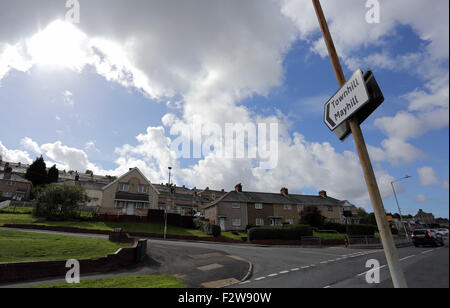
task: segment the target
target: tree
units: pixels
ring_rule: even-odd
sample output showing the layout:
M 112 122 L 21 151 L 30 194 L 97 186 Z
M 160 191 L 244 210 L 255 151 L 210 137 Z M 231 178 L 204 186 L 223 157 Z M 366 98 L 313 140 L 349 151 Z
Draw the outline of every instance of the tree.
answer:
M 56 167 L 56 165 L 55 165 L 49 169 L 48 174 L 48 184 L 55 183 L 57 183 L 59 178 L 59 171 Z
M 325 217 L 321 214 L 320 210 L 315 206 L 306 206 L 300 214 L 300 223 L 303 224 L 309 225 L 313 227 L 319 228 L 322 227 L 325 221 Z
M 26 172 L 25 177 L 28 180 L 32 182 L 33 186 L 38 187 L 36 186 L 43 185 L 44 185 L 48 183 L 48 176 L 45 162 L 42 156 L 41 156 L 35 160 L 29 167 Z
M 62 220 L 74 218 L 79 218 L 81 206 L 82 208 L 89 199 L 84 188 L 78 185 L 69 185 L 51 184 L 40 189 L 37 196 L 37 203 L 33 213 L 36 217 L 43 217 L 50 220 Z

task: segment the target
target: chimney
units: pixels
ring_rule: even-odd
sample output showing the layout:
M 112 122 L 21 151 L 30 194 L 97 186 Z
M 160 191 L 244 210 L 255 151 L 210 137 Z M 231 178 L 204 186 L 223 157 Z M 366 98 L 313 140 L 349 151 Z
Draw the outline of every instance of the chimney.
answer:
M 323 190 L 319 192 L 319 196 L 324 197 L 322 198 L 327 198 L 327 192 L 324 190 Z
M 6 180 L 10 180 L 12 175 L 12 168 L 8 166 L 10 165 L 7 163 L 6 162 L 4 169 L 4 177 L 2 177 Z
M 281 187 L 280 193 L 283 195 L 288 195 L 288 188 L 284 187 L 282 189 Z
M 79 175 L 77 171 L 76 172 L 75 177 L 75 181 L 79 181 Z
M 235 186 L 235 191 L 238 192 L 242 192 L 242 184 L 240 183 Z

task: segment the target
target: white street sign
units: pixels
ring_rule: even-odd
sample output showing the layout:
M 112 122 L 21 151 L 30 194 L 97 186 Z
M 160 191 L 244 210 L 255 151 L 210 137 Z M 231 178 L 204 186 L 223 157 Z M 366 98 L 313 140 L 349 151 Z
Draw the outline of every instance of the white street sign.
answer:
M 357 70 L 349 80 L 344 85 L 325 105 L 325 111 L 324 120 L 327 126 L 333 131 L 341 124 L 349 118 L 369 101 L 369 95 L 364 80 L 362 70 Z

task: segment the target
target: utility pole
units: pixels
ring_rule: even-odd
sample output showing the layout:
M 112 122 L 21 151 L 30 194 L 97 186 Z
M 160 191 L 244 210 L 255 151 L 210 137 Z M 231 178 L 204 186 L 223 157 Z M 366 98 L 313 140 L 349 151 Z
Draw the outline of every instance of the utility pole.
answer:
M 353 119 L 349 123 L 362 167 L 371 202 L 373 207 L 375 216 L 391 276 L 395 288 L 407 288 L 407 284 L 401 266 L 397 251 L 389 225 L 386 216 L 386 214 L 373 169 L 362 132 L 359 123 Z M 338 83 L 341 88 L 346 82 L 346 80 L 331 36 L 331 35 L 319 0 L 312 0 L 329 54 Z
M 394 187 L 394 183 L 399 181 L 403 179 L 411 178 L 412 177 L 408 175 L 404 177 L 397 180 L 391 182 L 391 184 L 394 194 L 395 198 L 399 213 L 400 217 L 400 221 L 404 228 L 406 239 L 409 240 L 408 230 L 407 232 L 406 226 L 403 222 L 402 214 L 401 211 L 398 200 L 396 192 Z

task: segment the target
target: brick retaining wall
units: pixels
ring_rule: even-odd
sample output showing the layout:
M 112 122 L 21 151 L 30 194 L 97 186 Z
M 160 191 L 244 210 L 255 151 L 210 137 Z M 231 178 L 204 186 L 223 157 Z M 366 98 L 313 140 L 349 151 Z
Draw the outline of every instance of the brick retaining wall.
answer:
M 29 262 L 7 263 L 0 263 L 0 283 L 13 282 L 38 279 L 42 278 L 55 277 L 65 278 L 66 274 L 69 270 L 69 268 L 65 268 L 66 260 L 62 260 L 58 261 L 39 261 Z M 98 259 L 88 259 L 78 260 L 80 263 L 80 274 L 106 272 L 116 270 L 130 265 L 135 263 L 136 257 L 137 244 L 136 241 L 132 248 L 120 248 L 117 252 Z

